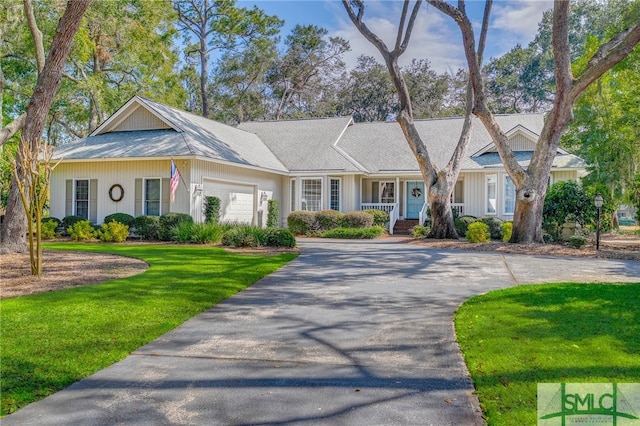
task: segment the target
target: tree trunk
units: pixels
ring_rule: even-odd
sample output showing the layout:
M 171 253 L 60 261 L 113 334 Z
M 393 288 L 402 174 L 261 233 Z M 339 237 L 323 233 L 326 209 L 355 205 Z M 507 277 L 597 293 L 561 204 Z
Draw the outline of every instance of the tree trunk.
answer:
M 544 204 L 544 197 L 538 196 L 531 200 L 526 197 L 528 190 L 525 188 L 517 191 L 516 196 L 516 202 L 515 211 L 513 219 L 512 235 L 510 241 L 512 243 L 530 244 L 533 243 L 543 243 L 542 230 L 542 220 Z
M 458 237 L 455 227 L 451 204 L 450 195 L 451 191 L 447 188 L 438 190 L 435 185 L 429 188 L 428 194 L 430 209 L 431 229 L 426 238 L 443 239 L 457 239 Z
M 207 89 L 208 69 L 208 59 L 207 48 L 205 39 L 200 39 L 200 62 L 201 68 L 200 83 L 200 87 L 202 99 L 202 116 L 209 119 L 209 105 Z
M 79 28 L 82 18 L 88 6 L 88 0 L 68 0 L 64 14 L 60 20 L 44 68 L 38 77 L 38 81 L 26 110 L 26 117 L 22 136 L 33 147 L 36 141 L 41 138 L 47 116 L 54 98 L 62 79 L 62 70 L 71 47 L 72 41 Z M 2 247 L 0 251 L 5 252 L 26 251 L 26 215 L 14 180 L 12 179 L 9 201 L 1 234 Z M 22 167 L 17 163 L 18 168 Z

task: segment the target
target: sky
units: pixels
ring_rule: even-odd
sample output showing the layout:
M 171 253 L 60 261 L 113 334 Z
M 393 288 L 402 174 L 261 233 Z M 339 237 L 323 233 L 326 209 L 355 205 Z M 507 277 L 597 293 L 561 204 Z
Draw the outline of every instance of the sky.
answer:
M 238 0 L 237 5 L 241 7 L 251 7 L 255 5 L 270 15 L 276 15 L 286 22 L 281 32 L 284 39 L 297 24 L 304 25 L 315 24 L 328 30 L 330 36 L 339 36 L 349 41 L 352 50 L 343 57 L 349 69 L 354 67 L 359 56 L 364 54 L 374 57 L 382 62 L 381 55 L 358 31 L 350 20 L 340 0 Z M 459 30 L 453 20 L 425 2 L 422 6 L 407 50 L 399 61 L 401 66 L 409 64 L 412 59 L 428 59 L 433 69 L 440 73 L 466 67 Z M 518 44 L 525 46 L 532 40 L 536 33 L 544 11 L 553 7 L 550 0 L 515 0 L 505 1 L 495 0 L 493 4 L 492 15 L 485 54 L 485 62 L 492 57 L 499 57 Z M 389 45 L 393 45 L 403 2 L 399 0 L 366 0 L 365 23 Z M 468 0 L 467 5 L 467 12 L 475 26 L 478 36 L 484 7 L 484 1 L 476 0 Z

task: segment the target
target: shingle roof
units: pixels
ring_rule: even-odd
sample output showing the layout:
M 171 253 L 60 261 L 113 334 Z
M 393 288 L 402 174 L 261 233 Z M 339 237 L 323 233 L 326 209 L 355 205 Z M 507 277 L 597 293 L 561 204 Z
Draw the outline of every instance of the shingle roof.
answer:
M 131 100 L 155 112 L 173 129 L 110 132 L 94 135 L 57 148 L 55 158 L 74 159 L 85 159 L 139 157 L 182 156 L 196 155 L 212 159 L 271 170 L 284 173 L 288 170 L 257 136 L 248 132 L 136 96 Z
M 418 164 L 397 122 L 379 122 L 375 123 L 357 123 L 350 127 L 338 143 L 338 147 L 354 158 L 371 173 L 378 174 L 404 171 L 419 173 Z M 432 160 L 440 167 L 446 166 L 457 144 L 463 124 L 463 118 L 449 118 L 443 119 L 416 120 L 415 125 L 425 144 Z M 503 167 L 496 153 L 487 153 L 471 159 L 471 154 L 492 143 L 492 139 L 478 118 L 474 118 L 471 139 L 462 166 L 462 170 L 477 170 L 485 168 Z M 540 134 L 543 126 L 543 114 L 518 114 L 516 115 L 499 115 L 495 118 L 505 132 L 520 125 L 535 134 Z M 554 161 L 554 167 L 585 167 L 584 161 L 575 155 L 559 153 Z M 523 165 L 527 165 L 532 153 L 518 153 L 518 160 Z
M 353 172 L 364 171 L 358 164 L 343 153 L 335 145 L 345 130 L 347 131 L 352 122 L 351 116 L 334 118 L 291 120 L 252 122 L 241 123 L 237 128 L 256 134 L 282 162 L 291 171 L 324 171 Z

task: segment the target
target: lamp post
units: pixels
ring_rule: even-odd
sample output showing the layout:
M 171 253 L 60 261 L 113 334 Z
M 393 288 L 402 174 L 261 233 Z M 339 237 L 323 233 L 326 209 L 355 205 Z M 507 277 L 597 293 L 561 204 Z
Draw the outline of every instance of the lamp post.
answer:
M 599 250 L 600 240 L 600 220 L 601 208 L 603 205 L 603 201 L 604 203 L 603 197 L 598 193 L 595 198 L 594 202 L 597 209 L 597 214 L 596 218 L 597 222 L 596 239 L 596 250 Z

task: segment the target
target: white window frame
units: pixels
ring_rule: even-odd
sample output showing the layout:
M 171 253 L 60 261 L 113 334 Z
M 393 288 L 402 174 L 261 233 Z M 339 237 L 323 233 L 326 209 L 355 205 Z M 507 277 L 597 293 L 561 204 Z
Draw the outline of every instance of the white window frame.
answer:
M 497 215 L 498 209 L 498 204 L 497 206 L 498 198 L 498 174 L 486 174 L 485 177 L 485 182 L 484 189 L 485 187 L 484 206 L 484 210 L 486 215 Z M 489 202 L 489 180 L 493 177 L 495 187 L 494 210 L 493 212 L 489 211 L 488 207 L 490 203 Z
M 508 216 L 513 216 L 515 212 L 516 198 L 516 190 L 515 185 L 512 181 L 509 175 L 505 174 L 503 178 L 503 215 Z M 509 181 L 513 187 L 513 211 L 507 211 L 507 204 L 508 196 L 507 192 L 508 186 Z
M 90 179 L 86 178 L 87 179 L 73 179 L 73 207 L 72 211 L 74 216 L 81 216 L 78 214 L 77 201 L 78 203 L 77 194 L 77 183 L 83 181 L 87 183 L 87 197 L 86 201 L 87 205 L 87 214 L 85 218 L 87 221 L 91 217 L 90 213 L 91 195 L 91 184 Z
M 147 184 L 146 186 L 147 181 L 156 180 L 159 182 L 159 188 L 158 211 L 158 215 L 156 216 L 161 216 L 162 212 L 162 199 L 163 201 L 162 194 L 162 177 L 144 177 L 142 184 L 142 207 L 143 215 L 149 215 L 147 205 L 148 200 L 147 199 Z
M 338 186 L 337 202 L 338 208 L 333 210 L 342 211 L 342 178 L 338 177 L 330 177 L 329 180 L 328 196 L 329 204 L 329 208 L 332 209 L 333 185 L 333 181 L 337 182 Z
M 290 189 L 289 193 L 291 198 L 290 203 L 290 209 L 292 212 L 298 210 L 298 206 L 297 201 L 298 197 L 297 188 L 297 180 L 296 178 L 292 178 L 291 180 L 290 178 Z
M 299 198 L 299 210 L 315 211 L 319 211 L 323 209 L 324 192 L 325 190 L 324 179 L 321 177 L 305 177 L 300 179 Z M 306 205 L 304 209 L 302 205 L 304 196 L 304 192 L 305 182 L 309 181 L 315 181 L 319 182 L 320 188 L 320 193 L 319 210 L 309 210 L 308 207 L 309 203 L 305 200 Z

